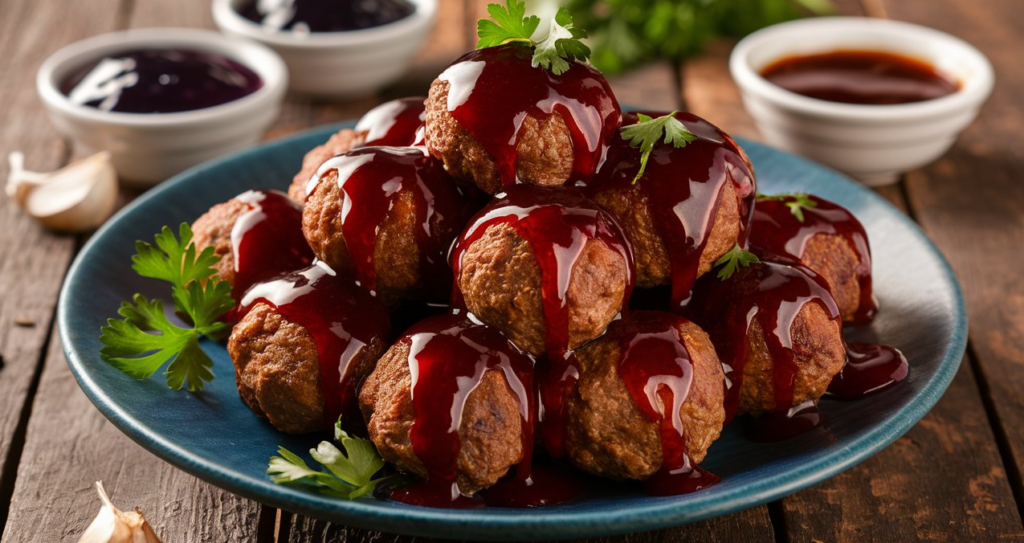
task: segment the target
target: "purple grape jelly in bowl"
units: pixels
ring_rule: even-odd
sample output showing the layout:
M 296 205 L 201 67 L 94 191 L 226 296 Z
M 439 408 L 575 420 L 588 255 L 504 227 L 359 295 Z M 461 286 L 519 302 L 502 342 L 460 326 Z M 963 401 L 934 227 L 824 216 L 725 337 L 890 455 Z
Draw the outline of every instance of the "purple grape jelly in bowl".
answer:
M 190 167 L 257 142 L 277 116 L 287 87 L 288 75 L 283 61 L 271 50 L 256 43 L 230 38 L 211 31 L 188 29 L 141 29 L 99 35 L 67 46 L 48 57 L 37 73 L 37 89 L 56 128 L 89 150 L 107 150 L 123 183 L 140 187 L 152 186 Z

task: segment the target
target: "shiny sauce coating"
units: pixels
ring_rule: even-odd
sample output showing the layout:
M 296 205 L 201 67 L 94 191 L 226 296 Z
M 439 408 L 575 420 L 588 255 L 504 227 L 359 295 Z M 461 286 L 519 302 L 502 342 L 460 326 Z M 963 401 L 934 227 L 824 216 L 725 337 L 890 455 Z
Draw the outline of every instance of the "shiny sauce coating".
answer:
M 238 13 L 247 19 L 261 25 L 267 32 L 289 31 L 299 34 L 351 31 L 381 26 L 410 16 L 415 10 L 415 6 L 406 0 L 249 0 L 236 9 Z
M 358 122 L 354 129 L 357 133 L 364 133 L 365 142 L 359 146 L 422 146 L 424 142 L 424 97 L 407 97 L 386 102 L 368 111 Z

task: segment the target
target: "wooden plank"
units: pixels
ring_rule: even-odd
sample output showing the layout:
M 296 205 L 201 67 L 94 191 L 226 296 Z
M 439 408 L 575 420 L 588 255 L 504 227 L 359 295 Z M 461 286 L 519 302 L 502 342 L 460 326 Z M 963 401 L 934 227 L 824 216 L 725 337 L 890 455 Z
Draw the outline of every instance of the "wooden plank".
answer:
M 1020 134 L 1024 124 L 1024 110 L 1019 90 L 1024 83 L 1018 52 L 1024 45 L 1024 13 L 1018 0 L 992 0 L 983 6 L 949 0 L 937 0 L 923 4 L 887 0 L 883 3 L 892 18 L 928 25 L 963 38 L 979 48 L 991 60 L 996 72 L 996 88 L 977 121 L 965 132 L 950 153 L 932 165 L 907 175 L 907 192 L 922 225 L 948 257 L 963 286 L 970 319 L 970 342 L 977 361 L 981 390 L 986 393 L 990 417 L 994 422 L 1020 509 L 1024 511 L 1024 483 L 1020 477 L 1024 469 L 1024 380 L 1020 379 L 1024 366 L 1024 256 L 1019 249 L 1024 240 L 1024 184 L 1024 160 L 1020 147 Z
M 60 285 L 74 250 L 75 238 L 52 235 L 26 217 L 0 192 L 0 357 L 0 526 L 4 526 L 10 497 L 14 491 L 16 474 L 32 394 L 37 384 L 43 349 L 46 343 Z M 50 0 L 35 2 L 4 2 L 0 8 L 0 49 L 4 75 L 0 80 L 0 159 L 0 179 L 6 178 L 6 156 L 15 149 L 24 152 L 29 169 L 46 171 L 58 168 L 67 161 L 68 151 L 60 136 L 50 124 L 36 95 L 34 82 L 36 70 L 45 57 L 63 45 L 92 34 L 112 29 L 119 0 L 100 0 L 87 4 Z

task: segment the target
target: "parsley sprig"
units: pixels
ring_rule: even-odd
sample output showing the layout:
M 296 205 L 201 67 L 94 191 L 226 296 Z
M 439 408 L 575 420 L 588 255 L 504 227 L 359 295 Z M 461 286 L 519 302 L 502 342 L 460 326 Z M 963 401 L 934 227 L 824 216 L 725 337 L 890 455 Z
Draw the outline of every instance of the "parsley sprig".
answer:
M 818 205 L 816 201 L 811 199 L 809 194 L 804 192 L 796 192 L 798 193 L 773 195 L 757 194 L 757 201 L 783 201 L 785 206 L 789 208 L 791 213 L 802 224 L 805 220 L 804 210 L 814 208 Z
M 506 0 L 506 5 L 488 4 L 488 12 L 492 19 L 482 19 L 478 21 L 478 38 L 477 49 L 509 44 L 517 44 L 534 48 L 532 66 L 545 68 L 558 76 L 570 69 L 570 60 L 587 61 L 592 51 L 581 40 L 588 37 L 585 29 L 574 26 L 572 14 L 564 6 L 559 9 L 551 23 L 547 37 L 539 42 L 531 38 L 541 22 L 536 15 L 526 16 L 526 3 L 518 0 Z
M 314 449 L 310 449 L 310 455 L 329 471 L 313 469 L 300 457 L 284 447 L 279 447 L 279 456 L 270 457 L 267 473 L 275 483 L 309 489 L 325 495 L 346 499 L 355 499 L 371 492 L 377 484 L 391 478 L 391 476 L 373 478 L 386 465 L 371 441 L 361 438 L 353 437 L 343 430 L 340 419 L 335 425 L 334 432 L 335 440 L 342 446 L 341 450 L 329 441 L 323 441 Z
M 669 114 L 654 118 L 638 112 L 638 123 L 621 127 L 621 136 L 633 147 L 641 148 L 641 161 L 640 168 L 633 180 L 633 184 L 637 183 L 643 175 L 651 153 L 657 143 L 661 140 L 666 144 L 670 144 L 677 148 L 681 148 L 698 139 L 684 124 L 675 117 L 678 111 L 674 111 Z
M 147 379 L 169 361 L 165 374 L 167 386 L 178 391 L 187 383 L 188 391 L 201 391 L 205 382 L 213 379 L 212 362 L 198 344 L 201 335 L 213 335 L 226 329 L 228 324 L 218 319 L 234 306 L 230 284 L 213 277 L 218 259 L 211 246 L 198 253 L 192 240 L 193 234 L 186 222 L 179 226 L 179 240 L 166 225 L 155 238 L 155 244 L 137 241 L 132 267 L 140 276 L 168 281 L 172 286 L 172 301 L 178 312 L 187 316 L 192 324 L 191 328 L 181 327 L 171 322 L 166 315 L 162 301 L 135 294 L 131 301 L 124 301 L 117 312 L 123 320 L 109 319 L 101 331 L 101 358 L 123 372 L 137 379 Z
M 741 248 L 739 244 L 735 244 L 733 248 L 715 262 L 714 267 L 721 267 L 717 274 L 718 279 L 722 280 L 729 279 L 740 267 L 744 268 L 760 261 L 757 256 Z

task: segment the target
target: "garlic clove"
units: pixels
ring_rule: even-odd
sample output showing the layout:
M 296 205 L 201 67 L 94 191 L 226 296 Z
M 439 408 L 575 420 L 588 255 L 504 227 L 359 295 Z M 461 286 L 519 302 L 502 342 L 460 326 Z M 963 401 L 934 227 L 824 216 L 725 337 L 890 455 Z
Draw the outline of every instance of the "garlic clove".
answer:
M 143 516 L 140 510 L 125 513 L 117 509 L 110 500 L 101 482 L 96 482 L 96 488 L 103 505 L 97 516 L 83 533 L 78 543 L 161 543 L 159 539 Z
M 19 152 L 10 155 L 11 171 L 7 186 L 7 193 L 32 217 L 51 229 L 72 232 L 81 232 L 98 227 L 112 214 L 116 205 L 118 190 L 117 177 L 108 152 L 100 152 L 53 172 L 45 174 L 26 171 L 23 166 L 23 158 Z

